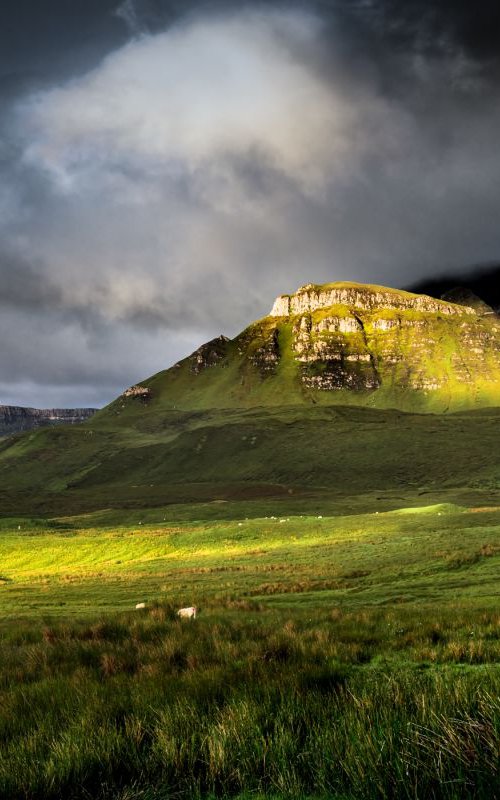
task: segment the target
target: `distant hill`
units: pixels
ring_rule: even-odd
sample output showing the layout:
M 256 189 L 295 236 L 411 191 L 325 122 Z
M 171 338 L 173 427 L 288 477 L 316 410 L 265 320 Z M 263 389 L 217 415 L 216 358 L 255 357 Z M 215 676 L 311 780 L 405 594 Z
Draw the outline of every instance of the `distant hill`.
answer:
M 500 313 L 500 265 L 496 264 L 474 269 L 470 274 L 452 273 L 445 274 L 434 279 L 420 281 L 408 287 L 408 291 L 430 295 L 435 298 L 445 297 L 458 290 L 466 291 L 476 296 L 498 313 Z
M 0 436 L 2 436 L 46 426 L 65 424 L 74 424 L 83 422 L 95 414 L 97 409 L 88 408 L 76 409 L 38 409 L 14 406 L 0 405 Z

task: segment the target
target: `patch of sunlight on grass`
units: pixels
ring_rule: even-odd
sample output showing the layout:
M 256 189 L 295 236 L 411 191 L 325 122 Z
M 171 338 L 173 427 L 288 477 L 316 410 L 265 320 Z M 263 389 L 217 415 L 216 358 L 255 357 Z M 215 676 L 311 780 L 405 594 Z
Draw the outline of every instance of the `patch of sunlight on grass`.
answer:
M 468 510 L 464 507 L 449 503 L 443 503 L 439 504 L 424 506 L 401 508 L 386 512 L 387 515 L 421 514 L 454 514 L 466 512 Z

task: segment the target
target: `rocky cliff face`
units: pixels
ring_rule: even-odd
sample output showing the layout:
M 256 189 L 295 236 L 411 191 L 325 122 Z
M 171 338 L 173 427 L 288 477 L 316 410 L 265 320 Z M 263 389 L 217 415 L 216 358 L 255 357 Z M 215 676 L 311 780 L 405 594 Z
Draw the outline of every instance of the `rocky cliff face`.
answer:
M 319 286 L 310 283 L 300 288 L 293 295 L 282 295 L 277 298 L 269 316 L 280 317 L 307 313 L 320 309 L 336 305 L 341 305 L 360 310 L 367 311 L 378 309 L 408 311 L 419 311 L 432 314 L 437 313 L 452 315 L 469 313 L 474 315 L 474 309 L 466 306 L 456 308 L 453 304 L 441 301 L 422 295 L 414 295 L 404 291 L 389 289 L 385 287 L 373 286 L 351 283 L 338 283 Z
M 305 388 L 333 392 L 344 389 L 371 392 L 386 388 L 393 392 L 419 392 L 429 396 L 441 390 L 444 404 L 453 405 L 453 395 L 462 397 L 469 392 L 472 405 L 487 385 L 500 397 L 500 319 L 481 301 L 467 306 L 460 295 L 461 304 L 448 302 L 396 290 L 353 284 L 334 284 L 325 286 L 306 285 L 292 295 L 278 297 L 273 306 L 270 317 L 292 329 L 291 348 L 294 360 L 299 364 L 299 379 Z M 267 337 L 275 339 L 275 332 L 271 330 Z
M 44 410 L 29 408 L 12 406 L 4 406 L 0 405 L 0 437 L 18 432 L 51 425 L 66 424 L 74 424 L 83 422 L 88 419 L 96 413 L 96 409 L 87 408 L 79 409 L 44 409 Z
M 227 352 L 227 345 L 230 340 L 227 336 L 221 335 L 203 345 L 190 356 L 191 370 L 195 375 L 206 368 L 220 364 L 225 359 Z
M 238 363 L 238 376 L 233 394 L 225 389 L 224 400 L 229 403 L 238 385 L 248 388 L 248 403 L 252 393 L 258 403 L 271 389 L 270 378 L 276 378 L 274 395 L 286 403 L 308 399 L 312 402 L 353 402 L 378 406 L 393 406 L 410 409 L 437 410 L 500 404 L 500 319 L 488 306 L 472 296 L 457 295 L 452 302 L 383 287 L 358 284 L 339 283 L 320 286 L 308 284 L 294 294 L 277 297 L 269 316 L 250 326 L 232 343 L 222 338 L 206 344 L 188 359 L 191 371 L 200 377 L 208 367 Z M 238 396 L 245 403 L 244 390 L 240 388 Z M 257 389 L 252 374 L 260 378 Z

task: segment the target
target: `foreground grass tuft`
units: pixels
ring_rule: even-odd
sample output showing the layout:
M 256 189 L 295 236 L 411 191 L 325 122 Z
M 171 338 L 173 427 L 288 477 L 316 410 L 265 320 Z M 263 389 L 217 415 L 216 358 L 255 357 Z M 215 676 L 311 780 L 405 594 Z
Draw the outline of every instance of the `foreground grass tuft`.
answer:
M 4 635 L 1 643 L 0 692 L 0 796 L 8 798 L 100 798 L 141 799 L 250 797 L 283 798 L 429 798 L 495 797 L 499 794 L 500 681 L 498 619 L 488 611 L 475 620 L 482 658 L 470 647 L 470 613 L 464 610 L 441 615 L 437 621 L 417 609 L 335 614 L 311 624 L 305 616 L 283 617 L 267 613 L 229 612 L 223 608 L 207 608 L 205 619 L 185 624 L 173 618 L 171 607 L 159 605 L 140 617 L 128 615 L 95 621 L 26 625 L 14 636 Z

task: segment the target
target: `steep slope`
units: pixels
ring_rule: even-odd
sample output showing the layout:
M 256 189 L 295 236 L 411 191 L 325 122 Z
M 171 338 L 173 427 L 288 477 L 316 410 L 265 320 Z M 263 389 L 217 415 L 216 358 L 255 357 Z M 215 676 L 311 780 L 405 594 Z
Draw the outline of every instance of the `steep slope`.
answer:
M 83 422 L 91 417 L 96 413 L 97 409 L 88 408 L 70 409 L 41 409 L 13 406 L 0 405 L 0 436 L 3 436 L 40 427 L 64 424 L 75 424 Z
M 154 419 L 168 410 L 204 410 L 212 408 L 244 408 L 289 404 L 356 405 L 412 411 L 441 412 L 500 405 L 500 318 L 479 301 L 471 305 L 447 302 L 388 288 L 348 283 L 336 283 L 322 286 L 306 285 L 293 294 L 277 298 L 269 315 L 251 325 L 232 341 L 223 336 L 204 345 L 189 357 L 131 389 L 99 415 L 154 426 Z
M 371 494 L 469 491 L 482 498 L 499 490 L 500 462 L 494 445 L 500 414 L 500 321 L 480 305 L 475 308 L 381 287 L 334 283 L 326 286 L 309 286 L 277 299 L 269 316 L 251 325 L 232 341 L 222 336 L 206 344 L 177 365 L 133 387 L 83 425 L 42 430 L 12 437 L 0 443 L 0 507 L 3 512 L 72 512 L 105 508 L 140 508 L 170 504 L 271 497 L 299 498 L 303 493 L 324 497 Z

